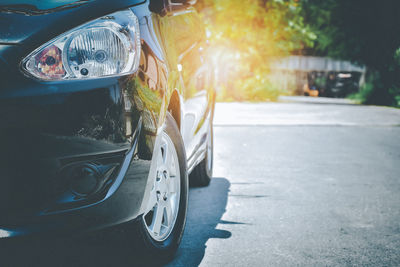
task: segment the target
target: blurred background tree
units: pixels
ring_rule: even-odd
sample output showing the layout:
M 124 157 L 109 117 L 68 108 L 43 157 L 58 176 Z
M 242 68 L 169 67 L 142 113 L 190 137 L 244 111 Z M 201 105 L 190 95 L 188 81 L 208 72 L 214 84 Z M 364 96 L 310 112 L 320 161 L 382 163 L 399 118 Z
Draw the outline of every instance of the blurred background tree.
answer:
M 268 78 L 271 62 L 278 57 L 288 55 L 296 51 L 300 51 L 307 47 L 312 46 L 316 36 L 304 23 L 302 5 L 299 0 L 198 0 L 197 7 L 204 19 L 211 44 L 211 54 L 215 64 L 219 90 L 218 99 L 227 101 L 231 100 L 242 101 L 250 100 L 255 101 L 275 100 L 281 92 Z
M 283 93 L 270 79 L 271 62 L 278 58 L 293 54 L 329 57 L 351 61 L 367 67 L 367 73 L 364 85 L 353 97 L 367 104 L 378 104 L 400 106 L 400 0 L 254 0 L 198 0 L 197 7 L 204 19 L 212 49 L 211 53 L 219 83 L 219 100 L 253 101 L 274 100 Z
M 367 67 L 367 73 L 366 82 L 357 95 L 353 96 L 367 104 L 376 104 L 400 106 L 400 0 L 384 0 L 380 1 L 372 0 L 302 0 L 302 15 L 304 19 L 304 23 L 310 27 L 317 37 L 313 46 L 304 49 L 305 54 L 311 55 L 326 56 L 352 61 L 356 63 L 363 64 Z

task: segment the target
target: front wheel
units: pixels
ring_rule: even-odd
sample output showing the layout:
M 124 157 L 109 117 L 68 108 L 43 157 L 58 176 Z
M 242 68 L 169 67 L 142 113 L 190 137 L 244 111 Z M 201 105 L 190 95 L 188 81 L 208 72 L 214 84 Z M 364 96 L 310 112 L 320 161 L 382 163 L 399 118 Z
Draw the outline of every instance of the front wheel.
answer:
M 188 182 L 186 160 L 182 139 L 175 121 L 168 112 L 166 120 L 165 128 L 160 137 L 160 142 L 157 142 L 154 155 L 156 169 L 155 176 L 149 179 L 154 179 L 154 183 L 151 189 L 147 204 L 146 212 L 137 223 L 137 227 L 139 232 L 139 243 L 146 249 L 145 254 L 152 258 L 156 257 L 160 261 L 164 261 L 170 259 L 175 253 L 181 241 L 185 226 L 188 200 Z

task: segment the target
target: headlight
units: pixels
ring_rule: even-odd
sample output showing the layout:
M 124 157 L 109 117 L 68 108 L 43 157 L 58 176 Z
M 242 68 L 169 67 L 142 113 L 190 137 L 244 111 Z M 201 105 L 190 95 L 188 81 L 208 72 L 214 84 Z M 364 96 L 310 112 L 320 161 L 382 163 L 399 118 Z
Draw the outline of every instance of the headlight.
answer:
M 79 79 L 95 78 L 120 75 L 133 73 L 138 68 L 140 52 L 140 43 L 138 19 L 131 10 L 125 10 L 108 15 L 85 24 L 63 34 L 41 46 L 25 58 L 22 62 L 22 66 L 25 72 L 33 76 L 42 80 L 56 80 Z

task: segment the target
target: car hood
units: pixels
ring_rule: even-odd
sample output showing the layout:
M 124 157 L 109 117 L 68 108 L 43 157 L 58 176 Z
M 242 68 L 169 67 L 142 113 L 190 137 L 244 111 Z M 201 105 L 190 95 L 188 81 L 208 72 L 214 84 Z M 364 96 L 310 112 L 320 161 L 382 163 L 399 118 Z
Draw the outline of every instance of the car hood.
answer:
M 70 0 L 0 0 L 0 43 L 5 44 L 11 44 L 28 43 L 34 46 L 39 46 L 60 34 L 84 23 L 110 13 L 136 5 L 145 2 L 144 0 L 83 0 L 76 1 Z
M 29 0 L 31 1 L 23 0 L 0 0 L 0 9 L 2 12 L 17 13 L 28 15 L 36 15 L 50 13 L 55 12 L 59 10 L 76 7 L 76 6 L 84 4 L 90 1 L 88 0 L 56 0 L 58 1 L 50 0 Z

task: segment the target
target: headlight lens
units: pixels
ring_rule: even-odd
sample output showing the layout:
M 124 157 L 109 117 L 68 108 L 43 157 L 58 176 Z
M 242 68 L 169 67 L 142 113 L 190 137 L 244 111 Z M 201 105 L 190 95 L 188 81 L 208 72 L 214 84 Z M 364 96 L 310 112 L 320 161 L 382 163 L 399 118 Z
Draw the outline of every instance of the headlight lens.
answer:
M 44 80 L 86 79 L 120 75 L 133 73 L 138 67 L 140 51 L 140 41 L 138 20 L 131 10 L 117 12 L 90 22 L 65 33 L 61 35 L 37 49 L 24 59 L 22 63 L 23 68 L 26 72 L 35 77 Z

